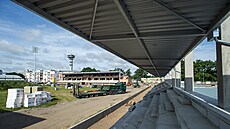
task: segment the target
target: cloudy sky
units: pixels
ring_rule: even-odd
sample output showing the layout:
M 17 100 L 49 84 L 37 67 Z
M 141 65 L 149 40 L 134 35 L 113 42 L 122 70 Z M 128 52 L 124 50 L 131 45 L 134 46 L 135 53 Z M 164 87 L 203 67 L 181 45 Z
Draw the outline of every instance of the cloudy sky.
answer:
M 8 0 L 0 0 L 0 69 L 6 72 L 16 71 L 17 72 L 22 72 L 27 69 L 34 70 L 34 56 L 32 52 L 32 47 L 36 45 L 39 49 L 37 56 L 37 69 L 42 69 L 49 70 L 47 69 L 65 70 L 69 70 L 68 61 L 66 55 L 71 53 L 76 55 L 74 63 L 74 69 L 80 71 L 84 67 L 93 67 L 102 71 L 117 68 L 121 68 L 126 70 L 129 68 L 133 71 L 138 68 L 133 65 L 121 59 L 89 42 L 62 28 L 37 15 Z M 198 59 L 207 60 L 215 60 L 215 43 L 211 42 L 204 41 L 194 50 L 194 60 Z

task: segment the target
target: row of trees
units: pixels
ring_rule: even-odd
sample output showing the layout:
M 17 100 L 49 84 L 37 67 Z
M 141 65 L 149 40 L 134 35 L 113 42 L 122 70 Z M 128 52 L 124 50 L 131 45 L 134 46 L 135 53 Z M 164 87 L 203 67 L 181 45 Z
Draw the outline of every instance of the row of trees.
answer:
M 217 79 L 217 74 L 216 61 L 207 60 L 209 61 L 207 61 L 197 60 L 193 62 L 194 66 L 194 80 L 197 81 L 216 81 Z M 184 61 L 182 61 L 181 64 L 181 77 L 183 81 L 184 79 Z

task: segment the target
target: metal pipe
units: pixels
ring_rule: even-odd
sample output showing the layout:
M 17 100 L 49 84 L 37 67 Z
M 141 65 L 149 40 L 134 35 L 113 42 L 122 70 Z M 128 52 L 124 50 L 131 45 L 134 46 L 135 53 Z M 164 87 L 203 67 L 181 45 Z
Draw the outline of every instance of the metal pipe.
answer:
M 230 46 L 230 42 L 220 40 L 216 37 L 213 39 L 218 43 L 220 43 L 227 46 Z

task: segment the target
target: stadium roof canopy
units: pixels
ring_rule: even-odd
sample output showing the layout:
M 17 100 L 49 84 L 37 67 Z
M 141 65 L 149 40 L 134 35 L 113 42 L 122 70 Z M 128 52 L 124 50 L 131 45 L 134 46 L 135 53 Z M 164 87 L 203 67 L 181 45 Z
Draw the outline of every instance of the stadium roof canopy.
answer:
M 163 76 L 167 73 L 189 52 L 195 47 L 224 20 L 229 15 L 230 5 L 230 0 L 14 0 L 15 2 L 28 9 L 36 13 L 58 25 L 103 48 L 137 66 L 142 68 L 151 73 L 157 76 Z

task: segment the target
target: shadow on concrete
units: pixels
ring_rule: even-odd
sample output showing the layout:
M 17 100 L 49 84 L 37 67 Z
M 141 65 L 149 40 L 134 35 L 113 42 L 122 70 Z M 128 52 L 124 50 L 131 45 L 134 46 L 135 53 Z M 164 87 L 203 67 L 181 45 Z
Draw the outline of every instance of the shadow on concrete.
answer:
M 0 110 L 0 112 L 6 112 L 2 114 L 0 114 L 0 128 L 3 129 L 15 129 L 24 128 L 26 127 L 42 121 L 46 119 L 42 118 L 40 118 L 32 116 L 19 113 L 15 112 L 9 112 L 2 110 Z

